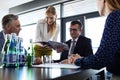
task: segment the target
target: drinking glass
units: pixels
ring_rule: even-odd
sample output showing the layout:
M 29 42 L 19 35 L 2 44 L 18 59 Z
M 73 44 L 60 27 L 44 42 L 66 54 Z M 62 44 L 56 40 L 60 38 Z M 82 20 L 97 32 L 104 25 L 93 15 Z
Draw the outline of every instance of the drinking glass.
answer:
M 43 63 L 52 63 L 52 55 L 43 55 Z

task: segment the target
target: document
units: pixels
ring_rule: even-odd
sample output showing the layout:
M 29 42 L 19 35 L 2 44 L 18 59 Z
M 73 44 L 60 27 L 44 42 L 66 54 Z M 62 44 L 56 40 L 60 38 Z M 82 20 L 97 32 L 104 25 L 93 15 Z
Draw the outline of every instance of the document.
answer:
M 53 41 L 44 42 L 46 41 L 41 41 L 39 42 L 33 42 L 36 43 L 41 43 L 43 45 L 49 46 L 50 47 L 54 49 L 55 49 L 59 46 L 65 47 L 63 48 L 67 50 L 69 49 L 69 48 L 67 44 L 59 42 Z
M 47 63 L 43 64 L 37 65 L 32 65 L 32 67 L 42 67 L 55 68 L 67 68 L 76 69 L 81 67 L 79 66 L 77 66 L 73 64 L 66 64 L 54 63 Z

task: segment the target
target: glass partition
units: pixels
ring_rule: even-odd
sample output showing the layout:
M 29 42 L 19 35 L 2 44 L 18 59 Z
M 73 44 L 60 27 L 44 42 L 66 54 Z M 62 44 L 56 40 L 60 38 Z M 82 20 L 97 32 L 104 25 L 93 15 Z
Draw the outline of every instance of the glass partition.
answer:
M 42 9 L 30 12 L 23 14 L 19 15 L 19 19 L 21 23 L 21 25 L 26 25 L 34 23 L 38 23 L 36 22 L 40 19 L 42 19 L 46 16 L 45 15 L 46 8 L 45 8 L 43 9 Z
M 88 13 L 92 12 L 97 11 L 97 9 L 96 0 L 73 0 L 75 1 L 71 1 L 63 4 L 63 10 L 64 14 L 63 12 L 63 17 L 71 16 L 76 15 L 83 14 L 84 13 Z M 92 5 L 91 3 L 92 1 Z
M 94 18 L 90 18 L 85 20 L 85 36 L 91 38 L 92 42 L 93 52 L 95 53 L 98 48 L 98 47 L 100 43 L 103 31 L 106 17 L 96 17 Z

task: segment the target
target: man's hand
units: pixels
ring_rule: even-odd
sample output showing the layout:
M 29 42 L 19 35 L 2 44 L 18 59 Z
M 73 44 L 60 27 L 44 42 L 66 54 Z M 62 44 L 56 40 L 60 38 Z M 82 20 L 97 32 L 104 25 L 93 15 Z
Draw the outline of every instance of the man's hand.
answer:
M 60 62 L 62 64 L 75 64 L 73 63 L 77 60 L 75 59 L 82 58 L 80 55 L 76 54 L 72 54 L 72 55 L 67 58 L 69 59 L 66 59 Z
M 63 47 L 64 46 L 58 45 L 56 49 L 57 53 L 62 52 L 66 49 Z
M 35 58 L 34 63 L 35 64 L 42 64 L 43 62 L 41 58 L 39 57 L 37 58 Z
M 73 54 L 67 58 L 72 62 L 69 63 L 73 64 L 76 60 L 76 59 L 81 58 L 83 58 L 78 54 Z
M 60 64 L 71 64 L 72 60 L 70 59 L 66 59 L 62 61 L 61 60 Z

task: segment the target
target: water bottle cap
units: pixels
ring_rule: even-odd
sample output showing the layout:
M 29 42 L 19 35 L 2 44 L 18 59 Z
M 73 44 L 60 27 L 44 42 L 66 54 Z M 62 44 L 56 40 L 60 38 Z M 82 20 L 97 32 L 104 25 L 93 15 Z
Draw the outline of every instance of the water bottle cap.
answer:
M 32 41 L 34 40 L 30 39 L 30 43 L 34 42 Z
M 16 36 L 18 34 L 14 33 L 11 33 L 11 35 Z

